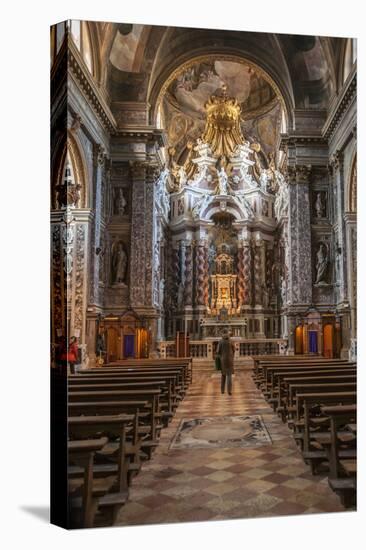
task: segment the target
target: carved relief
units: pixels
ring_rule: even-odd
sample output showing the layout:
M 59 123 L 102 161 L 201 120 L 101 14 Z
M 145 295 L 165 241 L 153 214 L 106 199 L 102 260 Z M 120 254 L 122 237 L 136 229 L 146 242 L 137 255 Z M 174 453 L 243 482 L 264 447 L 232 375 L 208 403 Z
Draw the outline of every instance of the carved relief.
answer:
M 76 243 L 75 266 L 75 279 L 74 302 L 74 329 L 79 330 L 81 335 L 83 329 L 84 313 L 84 286 L 85 264 L 85 252 L 86 224 L 78 224 L 76 231 Z

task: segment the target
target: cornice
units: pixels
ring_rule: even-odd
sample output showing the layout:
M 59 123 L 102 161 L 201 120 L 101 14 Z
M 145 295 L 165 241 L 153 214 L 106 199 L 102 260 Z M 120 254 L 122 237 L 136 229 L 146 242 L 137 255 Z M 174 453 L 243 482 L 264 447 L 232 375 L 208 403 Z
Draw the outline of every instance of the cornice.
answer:
M 334 107 L 329 114 L 322 131 L 322 135 L 326 140 L 330 140 L 339 126 L 348 108 L 355 99 L 357 92 L 357 67 L 355 65 L 343 89 L 340 94 Z
M 157 141 L 159 146 L 162 147 L 167 145 L 167 139 L 165 130 L 157 128 L 153 126 L 126 125 L 124 128 L 120 128 L 114 133 L 115 137 L 125 139 L 123 138 L 128 138 L 129 141 L 133 140 L 146 142 Z
M 68 72 L 71 73 L 77 84 L 84 94 L 88 101 L 91 107 L 97 115 L 103 126 L 110 134 L 115 134 L 117 126 L 114 116 L 105 100 L 96 85 L 93 79 L 85 65 L 77 49 L 71 39 L 68 42 Z
M 281 134 L 280 141 L 280 150 L 286 151 L 289 147 L 306 146 L 311 145 L 327 147 L 327 140 L 323 136 L 318 134 L 295 133 L 297 132 L 289 134 Z

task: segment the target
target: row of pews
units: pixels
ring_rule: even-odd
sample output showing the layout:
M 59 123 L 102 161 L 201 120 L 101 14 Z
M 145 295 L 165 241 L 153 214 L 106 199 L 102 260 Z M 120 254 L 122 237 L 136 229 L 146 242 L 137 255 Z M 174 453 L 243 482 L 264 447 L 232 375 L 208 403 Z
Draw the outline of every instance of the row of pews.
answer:
M 132 479 L 139 473 L 143 461 L 150 459 L 159 442 L 161 431 L 172 419 L 192 380 L 192 359 L 173 359 L 164 360 L 127 360 L 97 368 L 86 369 L 68 376 L 68 470 L 69 526 L 74 527 L 90 527 L 114 524 L 122 506 L 127 502 Z
M 267 401 L 291 430 L 296 442 L 301 450 L 304 460 L 310 467 L 313 474 L 327 471 L 329 486 L 339 495 L 344 507 L 354 507 L 356 503 L 357 465 L 357 416 L 356 397 L 357 379 L 356 364 L 342 359 L 331 359 L 313 356 L 254 356 L 253 378 L 256 385 L 262 392 Z

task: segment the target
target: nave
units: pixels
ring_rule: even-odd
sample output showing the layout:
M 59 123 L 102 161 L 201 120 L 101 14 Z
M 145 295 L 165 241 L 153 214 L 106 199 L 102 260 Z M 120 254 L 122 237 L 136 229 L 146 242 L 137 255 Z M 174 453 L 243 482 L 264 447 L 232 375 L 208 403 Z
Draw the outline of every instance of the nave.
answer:
M 144 463 L 141 471 L 131 486 L 129 500 L 121 510 L 115 525 L 136 525 L 173 522 L 229 519 L 340 511 L 345 510 L 339 498 L 329 487 L 327 475 L 313 475 L 308 464 L 305 463 L 288 426 L 275 414 L 253 382 L 252 369 L 250 365 L 246 370 L 236 370 L 232 396 L 220 394 L 220 375 L 207 371 L 195 372 L 193 380 L 171 423 L 162 431 L 159 444 L 150 461 Z M 272 443 L 244 448 L 180 449 L 168 449 L 183 419 L 232 416 L 260 414 L 271 439 Z

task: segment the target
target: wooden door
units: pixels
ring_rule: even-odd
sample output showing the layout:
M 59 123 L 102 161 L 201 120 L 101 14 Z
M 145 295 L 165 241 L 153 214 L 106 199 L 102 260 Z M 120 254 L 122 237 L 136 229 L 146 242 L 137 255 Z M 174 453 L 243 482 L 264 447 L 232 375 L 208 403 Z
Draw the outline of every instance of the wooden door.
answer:
M 108 327 L 107 330 L 107 360 L 108 362 L 113 361 L 120 359 L 120 356 L 118 342 L 119 344 L 118 334 L 116 328 L 112 327 Z
M 295 332 L 295 354 L 303 354 L 303 326 L 300 325 L 296 327 Z
M 324 325 L 323 330 L 323 353 L 324 357 L 332 358 L 334 355 L 334 328 L 332 324 L 328 323 Z

